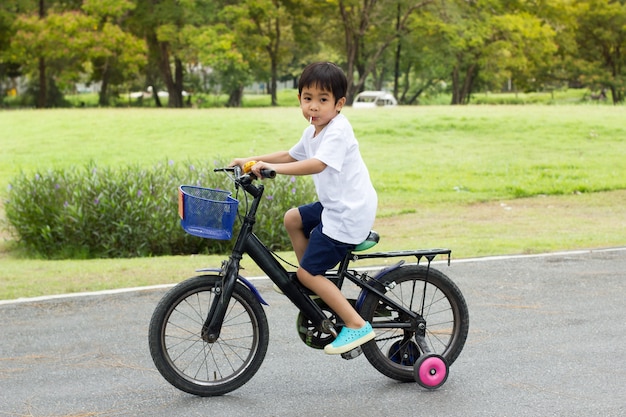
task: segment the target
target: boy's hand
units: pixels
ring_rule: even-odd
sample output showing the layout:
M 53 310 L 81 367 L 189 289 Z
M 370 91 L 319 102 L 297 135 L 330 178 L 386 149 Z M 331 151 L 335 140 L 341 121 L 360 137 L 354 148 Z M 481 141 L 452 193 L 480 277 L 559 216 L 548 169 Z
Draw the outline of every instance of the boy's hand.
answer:
M 230 167 L 239 166 L 243 168 L 244 165 L 249 161 L 248 158 L 236 158 L 232 160 L 228 166 Z
M 246 163 L 249 164 L 249 168 L 244 166 L 244 172 L 248 171 L 255 175 L 258 179 L 265 179 L 267 176 L 261 171 L 270 172 L 274 172 L 276 171 L 273 165 L 266 163 L 262 161 L 250 161 Z

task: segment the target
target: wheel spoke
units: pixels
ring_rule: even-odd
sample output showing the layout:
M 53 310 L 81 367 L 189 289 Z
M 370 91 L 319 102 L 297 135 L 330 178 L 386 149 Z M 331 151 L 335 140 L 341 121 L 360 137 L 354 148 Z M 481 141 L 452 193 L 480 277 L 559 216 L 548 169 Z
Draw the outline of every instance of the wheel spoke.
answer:
M 399 305 L 416 313 L 426 322 L 425 340 L 432 354 L 442 355 L 450 364 L 454 361 L 463 347 L 468 332 L 467 308 L 461 293 L 453 282 L 438 270 L 419 266 L 406 266 L 393 271 L 383 278 L 385 285 L 389 290 L 384 294 L 391 300 Z M 373 323 L 377 336 L 374 343 L 362 345 L 363 351 L 372 365 L 382 373 L 392 378 L 402 381 L 414 380 L 413 364 L 418 359 L 420 350 L 414 340 L 416 329 L 410 330 L 406 328 L 412 319 L 400 309 L 370 292 L 363 302 L 361 312 L 364 318 Z M 397 328 L 401 323 L 405 328 Z

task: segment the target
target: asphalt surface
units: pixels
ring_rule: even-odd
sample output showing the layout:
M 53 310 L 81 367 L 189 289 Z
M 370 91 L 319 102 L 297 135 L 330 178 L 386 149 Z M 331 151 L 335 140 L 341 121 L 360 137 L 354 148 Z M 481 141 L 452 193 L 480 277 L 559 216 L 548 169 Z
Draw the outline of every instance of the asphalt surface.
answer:
M 285 298 L 273 292 L 269 280 L 253 281 L 271 305 L 266 310 L 270 324 L 270 343 L 267 356 L 259 372 L 243 387 L 223 397 L 202 398 L 183 393 L 169 385 L 154 368 L 147 348 L 147 331 L 151 313 L 166 289 L 160 289 L 0 304 L 0 416 L 430 416 L 626 416 L 626 248 L 589 252 L 572 252 L 539 256 L 469 260 L 435 265 L 456 281 L 466 297 L 470 312 L 470 333 L 464 351 L 451 367 L 447 383 L 436 391 L 426 391 L 414 383 L 398 383 L 378 373 L 363 356 L 349 361 L 304 346 L 295 330 L 296 311 Z

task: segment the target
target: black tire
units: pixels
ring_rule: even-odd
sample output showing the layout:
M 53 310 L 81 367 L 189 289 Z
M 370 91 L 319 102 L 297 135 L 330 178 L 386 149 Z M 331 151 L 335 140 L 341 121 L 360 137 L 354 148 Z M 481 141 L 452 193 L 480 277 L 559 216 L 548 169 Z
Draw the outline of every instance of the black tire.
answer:
M 448 365 L 452 364 L 458 357 L 465 343 L 469 327 L 469 316 L 465 299 L 455 283 L 440 271 L 422 266 L 411 265 L 399 268 L 385 275 L 381 280 L 389 289 L 385 295 L 420 315 L 426 320 L 426 339 L 432 354 L 438 354 L 445 358 Z M 394 324 L 408 322 L 408 318 L 398 310 L 390 306 L 373 293 L 368 293 L 360 310 L 361 316 L 375 326 L 376 338 L 362 346 L 362 350 L 370 363 L 381 373 L 393 379 L 405 382 L 415 381 L 414 365 L 423 354 L 415 342 L 415 332 L 409 329 L 398 329 L 390 326 Z M 390 327 L 384 327 L 387 322 Z
M 198 276 L 187 280 L 172 288 L 161 300 L 153 313 L 149 329 L 149 345 L 152 358 L 159 372 L 170 384 L 183 391 L 200 396 L 217 396 L 233 391 L 249 381 L 258 370 L 266 355 L 269 338 L 269 326 L 262 305 L 249 289 L 240 283 L 236 284 L 223 324 L 219 339 L 213 343 L 206 343 L 200 335 L 210 306 L 216 295 L 214 291 L 215 284 L 222 277 L 214 276 Z

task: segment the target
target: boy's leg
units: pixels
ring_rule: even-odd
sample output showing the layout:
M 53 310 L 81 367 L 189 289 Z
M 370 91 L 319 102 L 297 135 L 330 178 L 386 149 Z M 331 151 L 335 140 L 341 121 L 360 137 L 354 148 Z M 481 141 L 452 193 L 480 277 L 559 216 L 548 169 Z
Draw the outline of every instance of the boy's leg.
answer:
M 291 208 L 284 214 L 284 225 L 292 243 L 293 248 L 297 258 L 298 262 L 300 262 L 308 244 L 308 239 L 304 234 L 302 218 L 298 208 Z
M 292 243 L 293 249 L 300 264 L 308 245 L 311 231 L 320 224 L 323 207 L 320 202 L 317 202 L 290 209 L 284 214 L 284 225 Z
M 299 268 L 297 272 L 298 277 L 302 283 L 317 294 L 344 322 L 344 326 L 333 342 L 323 347 L 326 354 L 342 354 L 350 351 L 375 338 L 375 333 L 370 323 L 365 321 L 356 311 L 343 295 L 336 285 L 327 279 L 322 275 L 312 275 L 302 268 Z
M 346 326 L 353 329 L 357 329 L 364 326 L 365 322 L 352 306 L 334 283 L 327 279 L 322 275 L 313 275 L 302 268 L 298 268 L 297 275 L 300 282 L 306 287 L 311 290 L 323 300 L 343 321 Z
M 326 354 L 338 354 L 347 352 L 374 338 L 375 334 L 370 324 L 363 319 L 341 292 L 338 287 L 324 276 L 324 272 L 338 263 L 353 246 L 336 241 L 323 234 L 320 224 L 311 232 L 310 240 L 297 273 L 297 277 L 303 285 L 311 290 L 323 300 L 343 321 L 344 325 L 336 339 L 324 348 Z

